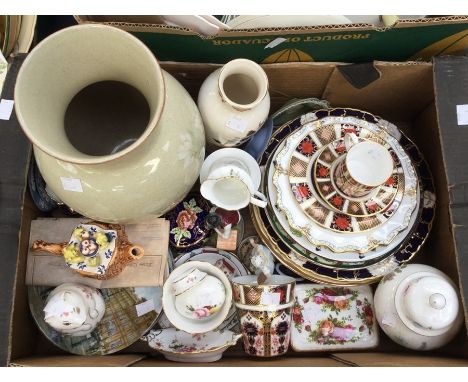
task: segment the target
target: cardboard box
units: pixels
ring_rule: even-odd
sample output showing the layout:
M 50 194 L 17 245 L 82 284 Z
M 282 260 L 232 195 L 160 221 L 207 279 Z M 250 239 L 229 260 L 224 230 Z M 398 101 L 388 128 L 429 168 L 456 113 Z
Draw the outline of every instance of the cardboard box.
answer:
M 270 28 L 221 31 L 217 36 L 203 37 L 188 29 L 156 24 L 112 22 L 112 16 L 74 16 L 78 23 L 101 23 L 115 26 L 130 32 L 143 41 L 161 61 L 193 62 L 202 63 L 225 63 L 240 56 L 261 63 L 306 62 L 325 62 L 329 61 L 350 62 L 366 62 L 376 60 L 395 61 L 418 60 L 429 60 L 434 56 L 442 54 L 462 54 L 468 52 L 468 16 L 452 16 L 411 20 L 401 20 L 392 26 L 385 28 L 376 27 L 370 24 L 358 24 L 284 28 Z
M 414 262 L 431 264 L 448 274 L 463 289 L 465 318 L 468 317 L 466 300 L 468 267 L 461 251 L 467 247 L 466 224 L 468 218 L 466 203 L 467 166 L 463 157 L 468 137 L 468 129 L 456 128 L 456 103 L 468 103 L 468 89 L 463 84 L 468 75 L 467 58 L 445 58 L 439 63 L 414 62 L 402 63 L 380 62 L 363 65 L 347 65 L 335 63 L 289 63 L 264 66 L 270 81 L 273 112 L 290 98 L 315 96 L 329 100 L 332 105 L 360 108 L 379 115 L 400 127 L 419 147 L 429 163 L 434 176 L 437 195 L 437 211 L 432 233 Z M 165 360 L 161 354 L 152 353 L 145 343 L 139 342 L 118 354 L 101 357 L 80 357 L 67 354 L 55 347 L 40 333 L 29 312 L 25 282 L 26 260 L 30 223 L 39 214 L 24 187 L 29 151 L 15 117 L 0 127 L 2 159 L 9 160 L 16 170 L 9 173 L 2 161 L 2 184 L 12 184 L 6 195 L 16 195 L 8 201 L 12 219 L 3 221 L 4 209 L 0 211 L 4 225 L 0 227 L 1 240 L 5 243 L 3 256 L 10 261 L 1 267 L 9 282 L 2 281 L 3 292 L 0 296 L 13 299 L 13 309 L 9 317 L 8 354 L 7 362 L 11 365 L 38 366 L 111 366 L 186 366 Z M 463 366 L 468 366 L 468 340 L 465 327 L 453 342 L 439 350 L 426 353 L 407 350 L 394 343 L 381 332 L 381 342 L 377 349 L 367 352 L 337 353 L 294 353 L 291 349 L 285 357 L 267 360 L 248 357 L 239 346 L 229 349 L 221 360 L 210 366 Z M 220 65 L 169 63 L 163 63 L 164 68 L 178 78 L 194 97 L 206 76 Z M 10 71 L 5 96 L 12 96 L 14 71 Z M 5 319 L 11 300 L 4 300 L 0 319 Z M 247 223 L 245 236 L 254 234 L 252 224 Z M 14 288 L 10 289 L 13 279 L 12 266 L 17 266 Z M 21 63 L 21 57 L 12 62 L 15 68 Z M 5 193 L 2 193 L 1 205 L 5 204 Z M 21 218 L 21 229 L 19 238 L 17 234 Z M 249 217 L 248 210 L 243 215 Z M 4 338 L 2 330 L 0 339 Z

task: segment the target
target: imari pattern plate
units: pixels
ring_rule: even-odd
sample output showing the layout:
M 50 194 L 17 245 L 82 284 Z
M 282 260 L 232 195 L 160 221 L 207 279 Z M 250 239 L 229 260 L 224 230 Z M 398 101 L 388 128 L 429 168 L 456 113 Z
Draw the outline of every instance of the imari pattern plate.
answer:
M 278 151 L 274 160 L 276 170 L 273 175 L 273 181 L 277 194 L 277 208 L 285 214 L 291 228 L 302 233 L 313 245 L 327 247 L 334 252 L 344 252 L 351 251 L 365 253 L 381 245 L 389 245 L 398 234 L 407 227 L 417 203 L 418 180 L 411 160 L 398 141 L 380 126 L 355 117 L 328 117 L 304 124 L 285 139 L 284 147 Z M 350 130 L 364 139 L 382 140 L 397 158 L 404 188 L 402 198 L 392 201 L 391 205 L 379 214 L 362 217 L 353 216 L 339 212 L 324 202 L 313 186 L 313 165 L 319 155 L 329 144 L 341 139 Z
M 376 262 L 370 265 L 355 253 L 334 253 L 325 247 L 313 246 L 303 237 L 301 232 L 294 231 L 287 224 L 283 227 L 286 217 L 274 208 L 268 208 L 262 209 L 255 206 L 250 206 L 252 220 L 257 231 L 262 240 L 270 249 L 278 261 L 301 277 L 313 281 L 336 285 L 358 285 L 376 282 L 385 275 L 391 272 L 399 265 L 406 263 L 414 257 L 423 245 L 431 229 L 435 213 L 436 198 L 432 175 L 426 162 L 416 146 L 392 125 L 368 113 L 356 110 L 344 109 L 328 109 L 304 115 L 287 123 L 275 131 L 260 161 L 260 166 L 266 166 L 263 181 L 263 191 L 269 195 L 269 203 L 273 206 L 275 202 L 271 191 L 273 187 L 271 176 L 275 169 L 271 161 L 275 151 L 280 149 L 289 135 L 301 128 L 302 124 L 320 117 L 346 115 L 353 115 L 371 122 L 377 123 L 386 128 L 391 135 L 397 138 L 401 146 L 409 156 L 417 172 L 420 186 L 417 194 L 418 200 L 417 212 L 413 214 L 408 228 L 400 233 L 388 247 L 379 247 L 364 255 L 371 257 L 378 254 L 381 258 Z M 359 259 L 354 269 L 346 269 L 339 260 L 340 255 L 351 261 Z M 336 256 L 333 261 L 327 258 L 332 255 Z M 283 218 L 282 224 L 277 223 Z

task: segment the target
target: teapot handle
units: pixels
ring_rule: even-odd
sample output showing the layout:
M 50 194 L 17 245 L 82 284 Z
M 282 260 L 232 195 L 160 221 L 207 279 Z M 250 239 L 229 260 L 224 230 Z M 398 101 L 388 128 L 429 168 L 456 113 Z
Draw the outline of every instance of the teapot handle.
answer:
M 42 251 L 50 253 L 58 256 L 62 256 L 63 254 L 63 250 L 68 244 L 68 242 L 60 243 L 49 243 L 41 240 L 37 240 L 35 241 L 34 241 L 31 247 L 32 252 L 33 251 Z

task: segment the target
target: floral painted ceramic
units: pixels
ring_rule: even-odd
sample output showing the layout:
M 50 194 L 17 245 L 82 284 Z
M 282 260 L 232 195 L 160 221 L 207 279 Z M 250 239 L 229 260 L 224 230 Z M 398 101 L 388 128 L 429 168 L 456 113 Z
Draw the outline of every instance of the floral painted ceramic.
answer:
M 123 227 L 119 225 L 94 222 L 79 225 L 75 228 L 69 241 L 64 243 L 49 243 L 39 240 L 35 241 L 32 246 L 32 250 L 37 251 L 46 251 L 64 257 L 67 265 L 75 271 L 85 276 L 91 277 L 103 280 L 112 278 L 120 274 L 127 264 L 133 261 L 141 258 L 144 254 L 144 249 L 129 242 L 127 236 Z
M 228 315 L 231 308 L 232 300 L 232 291 L 229 280 L 222 270 L 209 263 L 200 261 L 190 261 L 175 268 L 170 274 L 163 286 L 163 306 L 166 317 L 174 327 L 189 333 L 205 333 L 216 329 L 224 322 Z M 196 269 L 200 274 L 204 273 L 208 275 L 207 277 L 186 290 L 184 294 L 176 296 L 178 288 L 174 289 L 174 284 L 181 280 L 187 280 L 190 276 L 190 272 Z M 204 282 L 209 276 L 210 280 L 214 280 L 216 284 L 206 283 Z M 224 294 L 224 298 L 221 303 L 220 292 Z
M 180 203 L 172 210 L 165 215 L 166 219 L 170 221 L 170 233 L 169 237 L 170 243 L 173 247 L 180 251 L 185 251 L 197 247 L 206 238 L 210 231 L 205 226 L 204 221 L 209 212 L 210 208 L 209 203 L 199 194 L 191 194 Z
M 350 287 L 343 287 L 325 286 L 317 284 L 304 284 L 296 286 L 295 300 L 292 312 L 293 323 L 291 333 L 291 345 L 295 351 L 315 351 L 359 349 L 376 347 L 378 343 L 378 329 L 374 315 L 372 292 L 370 286 Z
M 147 341 L 150 347 L 162 353 L 166 359 L 178 362 L 214 362 L 221 359 L 223 353 L 227 348 L 236 344 L 241 335 L 228 330 L 222 331 L 212 331 L 201 334 L 190 334 L 174 328 L 159 330 L 152 330 L 142 339 Z
M 375 308 L 377 321 L 384 332 L 397 343 L 405 347 L 415 350 L 431 350 L 444 346 L 454 338 L 460 330 L 463 324 L 463 311 L 457 287 L 449 277 L 437 269 L 426 265 L 418 264 L 409 264 L 400 267 L 384 277 L 378 286 L 375 295 Z
M 222 282 L 217 278 L 195 268 L 193 268 L 173 282 L 173 289 L 175 297 L 175 306 L 178 312 L 186 318 L 198 320 L 205 320 L 218 313 L 224 303 L 226 291 Z
M 201 261 L 210 263 L 220 269 L 226 276 L 229 280 L 236 276 L 247 275 L 250 273 L 249 272 L 243 263 L 234 255 L 229 252 L 215 248 L 204 247 L 202 248 L 193 250 L 189 253 L 181 255 L 175 262 L 176 267 L 182 264 L 192 261 Z M 227 318 L 217 329 L 232 329 L 237 326 L 238 320 L 234 304 L 233 303 Z
M 103 318 L 105 311 L 105 302 L 99 290 L 85 285 L 74 283 L 65 283 L 56 288 L 48 295 L 44 309 L 44 321 L 56 331 L 73 336 L 84 336 L 89 334 L 95 329 L 99 322 Z
M 238 312 L 243 340 L 244 349 L 246 353 L 253 356 L 266 357 L 278 356 L 286 353 L 289 347 L 291 323 L 291 311 L 293 302 L 295 281 L 291 277 L 274 275 L 268 278 L 265 284 L 258 285 L 256 276 L 249 276 L 237 277 L 232 280 L 233 290 L 233 296 Z

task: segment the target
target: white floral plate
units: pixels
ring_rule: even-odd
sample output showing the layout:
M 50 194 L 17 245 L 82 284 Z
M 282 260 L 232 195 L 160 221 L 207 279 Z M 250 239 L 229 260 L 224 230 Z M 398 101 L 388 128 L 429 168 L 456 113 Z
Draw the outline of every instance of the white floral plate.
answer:
M 317 246 L 325 246 L 337 253 L 353 251 L 363 253 L 370 251 L 380 245 L 388 245 L 394 240 L 398 233 L 408 227 L 412 214 L 417 204 L 417 192 L 418 182 L 415 170 L 409 157 L 396 139 L 380 127 L 375 124 L 353 117 L 337 117 L 329 116 L 316 121 L 307 122 L 296 132 L 292 134 L 287 138 L 283 147 L 277 154 L 274 160 L 277 168 L 273 175 L 273 182 L 277 192 L 277 206 L 286 216 L 290 227 L 303 233 L 310 242 Z M 290 188 L 288 170 L 291 158 L 295 153 L 295 149 L 306 136 L 311 137 L 318 146 L 322 145 L 317 135 L 321 128 L 332 125 L 333 135 L 340 138 L 349 125 L 361 129 L 368 130 L 384 139 L 389 146 L 394 150 L 400 161 L 404 170 L 405 180 L 405 193 L 399 207 L 383 225 L 371 231 L 351 233 L 334 232 L 315 223 L 307 216 L 298 204 Z M 325 131 L 329 136 L 331 131 Z M 330 211 L 330 217 L 334 213 Z M 317 151 L 314 155 L 318 155 Z
M 348 287 L 340 287 L 317 284 L 302 284 L 295 287 L 295 301 L 292 311 L 291 346 L 296 351 L 316 351 L 341 350 L 372 348 L 378 345 L 378 328 L 374 314 L 372 290 L 370 286 Z
M 152 330 L 142 339 L 147 341 L 150 347 L 162 353 L 166 359 L 178 362 L 214 362 L 221 359 L 223 352 L 228 348 L 236 344 L 241 335 L 228 330 L 222 331 L 212 331 L 202 334 L 190 334 L 173 328 L 168 329 Z

